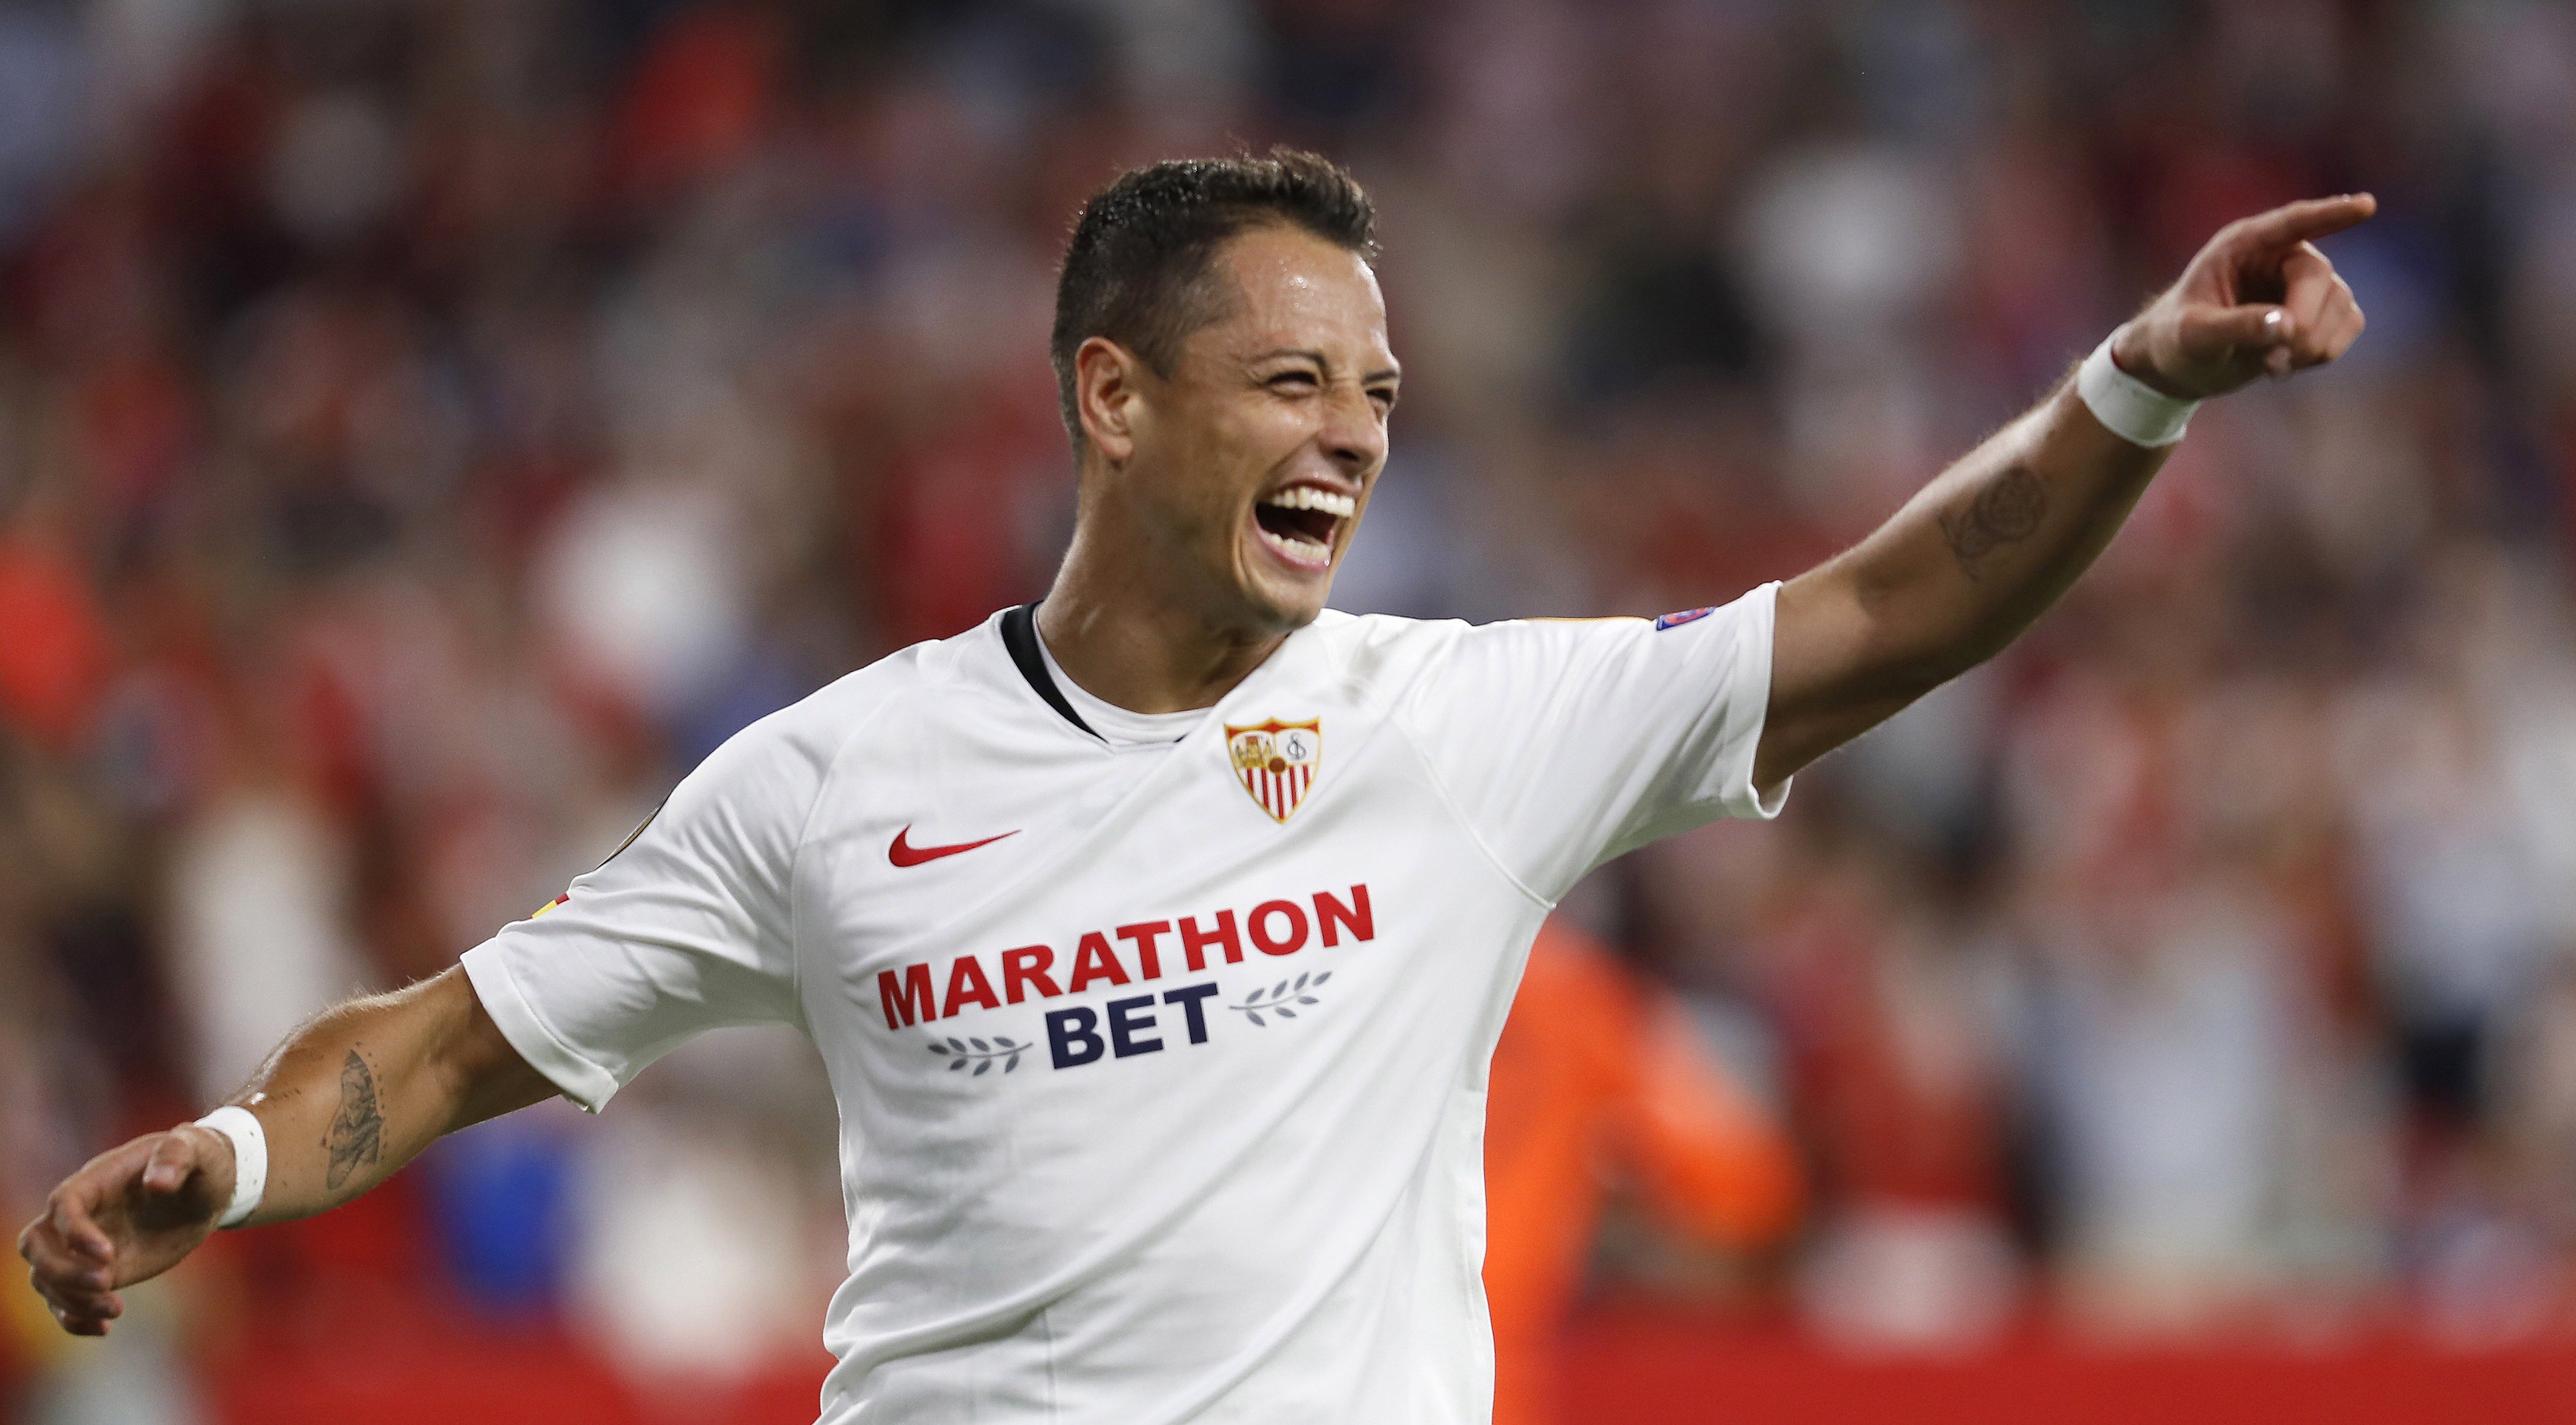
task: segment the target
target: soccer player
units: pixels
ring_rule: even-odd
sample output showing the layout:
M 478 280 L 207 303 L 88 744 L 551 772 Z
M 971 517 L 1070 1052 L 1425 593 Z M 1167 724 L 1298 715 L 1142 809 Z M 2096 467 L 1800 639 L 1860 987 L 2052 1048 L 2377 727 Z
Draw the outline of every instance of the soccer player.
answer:
M 2368 216 L 2367 195 L 2298 203 L 2236 223 L 2038 405 L 1958 461 L 1859 546 L 1787 583 L 1663 619 L 1468 625 L 1327 613 L 1327 593 L 1381 471 L 1398 390 L 1362 190 L 1325 160 L 1283 151 L 1268 158 L 1161 163 L 1125 174 L 1086 204 L 1064 259 L 1051 347 L 1080 478 L 1073 542 L 1044 602 L 893 655 L 744 730 L 695 769 L 632 841 L 541 915 L 506 927 L 434 979 L 329 1011 L 294 1034 L 230 1106 L 103 1153 L 59 1186 L 20 1247 L 65 1329 L 98 1335 L 120 1311 L 115 1289 L 168 1269 L 216 1228 L 316 1214 L 370 1189 L 439 1135 L 559 1093 L 594 1111 L 656 1056 L 713 1025 L 788 1022 L 818 1046 L 839 1102 L 849 1275 L 828 1309 L 824 1422 L 1480 1421 L 1493 1368 L 1479 1276 L 1485 1071 L 1527 947 L 1553 901 L 1604 858 L 1716 817 L 1774 815 L 1796 770 L 2002 647 L 2054 599 L 2110 539 L 2201 399 L 2336 358 L 2363 325 L 2351 293 L 2310 241 Z

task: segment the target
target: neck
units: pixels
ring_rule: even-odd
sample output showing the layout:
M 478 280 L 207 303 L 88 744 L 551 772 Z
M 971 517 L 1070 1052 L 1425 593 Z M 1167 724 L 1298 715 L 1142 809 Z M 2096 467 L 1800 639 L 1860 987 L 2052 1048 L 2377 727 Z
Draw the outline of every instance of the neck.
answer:
M 1213 613 L 1208 602 L 1150 581 L 1131 541 L 1123 558 L 1087 527 L 1078 529 L 1063 566 L 1037 613 L 1038 630 L 1059 665 L 1083 690 L 1112 705 L 1141 713 L 1179 712 L 1212 706 L 1263 662 L 1286 639 L 1286 631 L 1245 626 Z

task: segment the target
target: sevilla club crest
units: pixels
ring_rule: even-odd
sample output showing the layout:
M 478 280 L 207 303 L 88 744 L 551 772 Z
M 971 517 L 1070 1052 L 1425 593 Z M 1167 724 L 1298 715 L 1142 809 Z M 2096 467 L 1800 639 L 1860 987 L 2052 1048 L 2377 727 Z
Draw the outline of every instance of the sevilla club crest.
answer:
M 1226 725 L 1228 753 L 1232 767 L 1254 801 L 1282 824 L 1296 811 L 1319 769 L 1321 750 L 1320 719 L 1288 723 L 1274 719 L 1254 726 Z

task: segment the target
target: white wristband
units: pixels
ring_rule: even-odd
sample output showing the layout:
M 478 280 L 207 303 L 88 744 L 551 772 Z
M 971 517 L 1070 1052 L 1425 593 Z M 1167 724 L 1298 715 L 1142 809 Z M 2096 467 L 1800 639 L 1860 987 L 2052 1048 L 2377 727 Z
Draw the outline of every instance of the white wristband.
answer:
M 227 1105 L 194 1122 L 221 1135 L 231 1142 L 235 1155 L 235 1178 L 231 1201 L 214 1224 L 220 1229 L 238 1226 L 258 1208 L 264 1196 L 268 1167 L 268 1157 L 263 1128 L 256 1117 L 243 1107 Z
M 2116 331 L 2087 357 L 2077 373 L 2076 388 L 2083 402 L 2105 429 L 2134 444 L 2155 449 L 2179 442 L 2199 401 L 2168 396 L 2121 370 L 2110 356 Z

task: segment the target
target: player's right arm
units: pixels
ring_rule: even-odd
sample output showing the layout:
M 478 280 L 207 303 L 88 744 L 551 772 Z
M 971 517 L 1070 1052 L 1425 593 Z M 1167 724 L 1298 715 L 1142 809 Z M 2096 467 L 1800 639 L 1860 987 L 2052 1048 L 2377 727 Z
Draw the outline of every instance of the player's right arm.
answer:
M 834 751 L 866 717 L 846 692 L 876 686 L 856 677 L 736 735 L 705 760 L 609 861 L 576 879 L 562 898 L 465 953 L 459 966 L 401 991 L 351 1002 L 321 1014 L 292 1036 L 233 1101 L 259 1120 L 268 1150 L 268 1179 L 251 1224 L 320 1213 L 367 1192 L 440 1136 L 559 1093 L 593 1112 L 658 1055 L 719 1024 L 799 1023 L 786 885 L 800 835 Z M 116 1290 L 167 1270 L 203 1242 L 234 1195 L 233 1147 L 222 1134 L 192 1124 L 143 1137 L 102 1154 L 60 1185 L 19 1241 L 40 1290 L 67 1331 L 99 1336 L 120 1310 Z
M 864 716 L 831 690 L 741 732 L 705 760 L 610 860 L 575 880 L 562 899 L 465 953 L 459 966 L 409 988 L 330 1009 L 292 1036 L 234 1101 L 260 1121 L 269 1156 L 268 1179 L 253 1224 L 312 1215 L 351 1200 L 383 1180 L 439 1136 L 560 1093 L 592 1112 L 657 1056 L 716 1025 L 799 1022 L 786 885 L 799 838 L 834 750 Z M 234 1195 L 233 1149 L 224 1135 L 192 1124 L 137 1139 L 101 1155 L 59 1186 L 19 1242 L 38 1287 L 67 1331 L 99 1336 L 120 1310 L 116 1290 L 165 1271 L 202 1243 Z M 836 689 L 873 685 L 847 678 Z
M 524 1060 L 488 1015 L 460 966 L 397 992 L 355 1001 L 324 1012 L 291 1036 L 232 1102 L 247 1109 L 261 1123 L 269 1154 L 269 1182 L 250 1223 L 284 1221 L 328 1210 L 371 1190 L 439 1136 L 552 1096 L 558 1089 Z M 236 1169 L 231 1141 L 192 1123 L 135 1139 L 99 1155 L 59 1185 L 17 1241 L 37 1289 L 67 1332 L 103 1336 L 122 1309 L 119 1289 L 167 1271 L 205 1241 L 232 1196 Z

